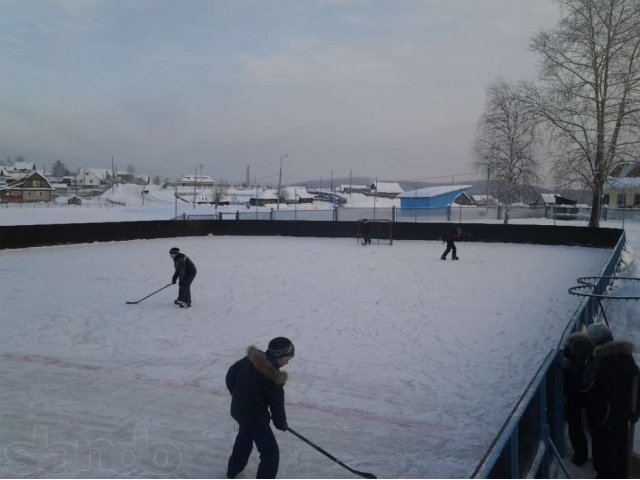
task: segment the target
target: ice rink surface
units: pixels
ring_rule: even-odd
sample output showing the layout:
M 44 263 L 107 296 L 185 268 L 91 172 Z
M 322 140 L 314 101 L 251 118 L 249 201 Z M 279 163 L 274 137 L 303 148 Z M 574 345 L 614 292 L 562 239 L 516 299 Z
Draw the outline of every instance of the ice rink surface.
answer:
M 0 477 L 223 477 L 237 427 L 229 415 L 230 398 L 223 380 L 228 367 L 253 343 L 263 350 L 272 337 L 283 335 L 293 340 L 297 354 L 286 369 L 291 376 L 285 388 L 289 425 L 355 469 L 388 478 L 465 477 L 471 473 L 542 360 L 556 345 L 579 300 L 566 292 L 578 276 L 597 275 L 609 256 L 610 250 L 572 247 L 473 243 L 458 243 L 459 262 L 440 260 L 442 242 L 397 241 L 392 245 L 358 246 L 354 239 L 212 236 L 49 247 L 1 251 L 0 422 Z M 279 478 L 353 478 L 352 474 L 290 434 L 276 431 L 281 451 Z M 172 286 L 138 304 L 126 305 L 169 283 L 174 268 L 167 251 L 177 245 L 199 268 L 192 290 L 193 308 L 181 309 L 173 304 L 178 286 Z M 255 477 L 258 456 L 255 451 L 241 478 Z

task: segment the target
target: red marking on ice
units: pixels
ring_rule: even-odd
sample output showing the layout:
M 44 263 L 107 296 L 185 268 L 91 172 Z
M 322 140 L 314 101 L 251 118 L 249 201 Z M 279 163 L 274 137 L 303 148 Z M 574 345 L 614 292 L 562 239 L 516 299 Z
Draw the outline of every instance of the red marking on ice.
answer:
M 433 428 L 435 425 L 421 421 L 412 421 L 401 418 L 390 417 L 362 410 L 351 408 L 324 406 L 312 403 L 304 402 L 289 403 L 289 405 L 309 410 L 312 410 L 330 414 L 338 417 L 385 424 L 391 424 L 403 428 Z
M 83 364 L 68 361 L 57 358 L 37 355 L 18 354 L 6 353 L 0 355 L 2 357 L 10 360 L 33 363 L 44 365 L 52 365 L 64 368 L 69 368 L 92 371 L 99 371 L 104 369 L 99 366 Z
M 422 421 L 411 421 L 401 418 L 385 416 L 362 410 L 332 406 L 327 406 L 306 402 L 288 403 L 288 406 L 326 413 L 341 418 L 346 418 L 363 421 L 394 425 L 403 428 L 436 428 L 433 424 Z M 73 362 L 57 358 L 38 355 L 3 353 L 0 357 L 10 360 L 66 368 L 70 368 L 85 371 L 90 371 L 108 373 L 114 372 L 121 367 L 110 368 Z M 133 380 L 141 382 L 145 384 L 182 389 L 188 388 L 201 389 L 207 389 L 210 395 L 230 398 L 229 392 L 225 389 L 212 388 L 201 384 L 199 379 L 187 380 L 169 380 L 152 378 L 135 372 L 132 377 Z

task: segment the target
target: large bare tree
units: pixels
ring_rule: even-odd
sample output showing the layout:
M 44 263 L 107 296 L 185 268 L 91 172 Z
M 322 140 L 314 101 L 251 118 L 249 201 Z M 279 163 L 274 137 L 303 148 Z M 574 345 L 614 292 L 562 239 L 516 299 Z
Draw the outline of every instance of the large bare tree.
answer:
M 489 170 L 492 183 L 498 188 L 501 200 L 508 204 L 520 198 L 523 193 L 538 185 L 536 150 L 536 112 L 528 108 L 523 96 L 522 87 L 501 79 L 497 79 L 487 88 L 485 113 L 480 118 L 474 146 L 474 152 L 478 169 Z
M 528 99 L 549 126 L 554 143 L 556 176 L 569 181 L 578 181 L 592 191 L 592 208 L 589 226 L 598 228 L 601 209 L 602 186 L 613 168 L 630 158 L 637 149 L 640 139 L 640 0 L 558 0 L 562 17 L 554 29 L 539 32 L 532 40 L 531 47 L 542 59 L 541 79 L 537 86 L 530 85 Z

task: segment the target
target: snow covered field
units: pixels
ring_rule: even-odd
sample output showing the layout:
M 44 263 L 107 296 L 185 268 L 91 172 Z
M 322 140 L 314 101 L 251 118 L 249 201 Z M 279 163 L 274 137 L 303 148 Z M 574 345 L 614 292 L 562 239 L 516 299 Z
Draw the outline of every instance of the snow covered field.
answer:
M 227 369 L 252 343 L 263 349 L 271 337 L 285 334 L 295 342 L 297 355 L 287 368 L 291 378 L 285 389 L 289 425 L 352 467 L 384 478 L 468 477 L 548 350 L 554 348 L 579 299 L 566 294 L 578 276 L 597 275 L 611 252 L 598 249 L 501 244 L 459 243 L 460 262 L 438 260 L 444 246 L 438 242 L 398 241 L 392 246 L 358 247 L 353 239 L 256 238 L 215 236 L 52 247 L 0 251 L 1 340 L 0 477 L 223 477 L 237 426 L 228 414 L 230 400 L 223 381 Z M 276 431 L 281 450 L 280 478 L 352 478 L 351 474 L 291 435 Z M 173 269 L 167 250 L 177 245 L 198 265 L 199 273 L 193 285 L 193 308 L 183 311 L 172 304 L 178 287 L 171 287 L 137 305 L 125 305 L 169 283 Z M 255 452 L 242 478 L 255 477 L 257 460 Z

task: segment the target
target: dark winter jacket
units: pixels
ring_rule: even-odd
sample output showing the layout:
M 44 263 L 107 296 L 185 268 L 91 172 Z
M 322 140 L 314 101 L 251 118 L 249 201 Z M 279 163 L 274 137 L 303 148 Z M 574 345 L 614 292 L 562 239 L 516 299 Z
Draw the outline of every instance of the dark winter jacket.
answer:
M 452 244 L 452 243 L 460 238 L 461 234 L 461 230 L 457 227 L 451 231 L 451 232 L 446 239 L 448 244 Z
M 583 383 L 586 366 L 592 354 L 594 347 L 588 336 L 582 332 L 577 332 L 568 336 L 564 347 L 564 362 L 563 367 L 565 395 L 569 397 L 580 396 L 585 387 Z
M 182 284 L 186 280 L 191 280 L 196 276 L 197 270 L 194 264 L 187 256 L 182 253 L 177 253 L 173 259 L 174 263 L 175 270 L 174 274 L 172 278 L 172 282 L 175 282 L 178 278 Z
M 628 422 L 637 420 L 637 402 L 633 409 L 636 413 L 633 413 L 631 404 L 633 379 L 639 374 L 639 369 L 633 357 L 633 344 L 625 341 L 611 341 L 595 348 L 591 359 L 585 372 L 585 383 L 588 397 L 587 408 L 597 427 L 614 428 L 624 427 Z
M 252 345 L 247 351 L 247 356 L 237 362 L 230 367 L 226 376 L 226 385 L 232 396 L 231 407 L 231 416 L 242 426 L 253 428 L 267 426 L 271 418 L 276 428 L 283 430 L 287 428 L 287 423 L 284 402 L 284 385 L 287 379 L 287 373 L 280 370 L 274 360 Z

